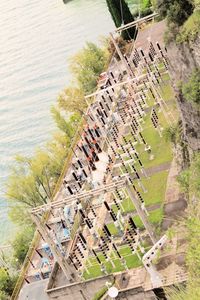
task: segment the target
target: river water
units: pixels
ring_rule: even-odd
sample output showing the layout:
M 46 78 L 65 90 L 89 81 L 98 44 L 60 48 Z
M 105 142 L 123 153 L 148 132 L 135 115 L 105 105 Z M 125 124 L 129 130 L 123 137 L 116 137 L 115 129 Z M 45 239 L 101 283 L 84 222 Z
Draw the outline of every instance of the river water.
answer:
M 71 0 L 65 6 L 62 0 L 1 0 L 0 7 L 0 180 L 1 184 L 0 193 L 0 241 L 3 242 L 13 230 L 12 224 L 8 221 L 7 214 L 7 205 L 4 195 L 6 180 L 9 174 L 9 169 L 13 162 L 13 158 L 17 153 L 28 155 L 32 154 L 35 147 L 41 145 L 49 138 L 50 134 L 55 128 L 50 113 L 50 106 L 55 103 L 57 95 L 70 81 L 70 75 L 67 62 L 68 58 L 78 51 L 84 45 L 85 41 L 90 41 L 97 42 L 100 35 L 108 34 L 114 27 L 104 0 Z

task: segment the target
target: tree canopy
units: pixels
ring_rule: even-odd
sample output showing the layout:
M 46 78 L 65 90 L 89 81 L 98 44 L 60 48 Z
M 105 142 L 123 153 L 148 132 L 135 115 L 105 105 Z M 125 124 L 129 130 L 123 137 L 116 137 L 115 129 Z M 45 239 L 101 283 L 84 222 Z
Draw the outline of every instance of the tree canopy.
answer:
M 84 96 L 83 90 L 77 87 L 72 86 L 68 86 L 70 87 L 65 88 L 59 95 L 57 100 L 59 108 L 67 112 L 76 112 L 82 115 L 84 112 L 87 106 Z
M 107 63 L 107 59 L 106 52 L 102 49 L 93 43 L 89 42 L 87 42 L 85 47 L 74 56 L 72 58 L 70 64 L 70 69 L 74 78 L 76 83 L 77 83 L 80 90 L 79 89 L 79 93 L 81 89 L 81 94 L 87 94 L 91 93 L 96 89 L 97 83 L 99 76 L 105 69 Z M 78 92 L 77 90 L 74 91 Z M 82 102 L 82 97 L 81 100 Z
M 15 164 L 12 168 L 7 184 L 7 189 L 6 196 L 11 207 L 9 214 L 12 220 L 13 221 L 19 224 L 26 224 L 29 219 L 30 223 L 29 209 L 42 204 L 47 203 L 47 201 L 51 201 L 54 188 L 63 167 L 63 161 L 67 154 L 67 150 L 70 144 L 70 137 L 61 133 L 56 133 L 52 141 L 48 142 L 43 149 L 37 149 L 34 156 L 30 158 L 28 157 L 18 155 L 15 160 Z
M 190 0 L 157 0 L 157 9 L 161 17 L 167 17 L 168 22 L 171 23 L 181 26 L 188 18 L 191 14 L 192 14 L 194 6 Z

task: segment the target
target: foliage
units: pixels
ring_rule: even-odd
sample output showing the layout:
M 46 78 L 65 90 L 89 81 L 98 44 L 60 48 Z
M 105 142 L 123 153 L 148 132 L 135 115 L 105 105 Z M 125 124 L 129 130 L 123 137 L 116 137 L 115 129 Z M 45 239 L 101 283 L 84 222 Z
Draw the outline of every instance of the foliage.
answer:
M 125 54 L 127 50 L 127 42 L 120 36 L 116 38 L 116 41 L 123 55 L 124 54 Z M 120 58 L 116 51 L 115 47 L 112 41 L 110 40 L 112 39 L 108 39 L 107 48 L 111 56 L 115 53 L 115 57 L 119 60 Z
M 72 138 L 76 130 L 76 124 L 77 126 L 79 119 L 80 121 L 80 116 L 78 113 L 71 115 L 68 121 L 66 119 L 62 114 L 61 111 L 54 106 L 51 109 L 51 111 L 53 118 L 56 123 L 57 127 L 67 135 L 67 137 Z
M 9 300 L 10 299 L 9 295 L 7 295 L 4 291 L 0 291 L 0 300 Z
M 134 11 L 133 16 L 135 20 L 139 15 L 142 18 L 147 16 L 153 13 L 152 5 L 150 0 L 142 0 L 144 1 L 140 2 L 140 6 Z
M 196 38 L 199 32 L 200 28 L 200 11 L 198 10 L 196 11 L 193 12 L 193 13 L 187 20 L 183 25 L 181 29 L 179 34 L 176 39 L 177 43 L 187 42 L 190 41 L 194 41 Z
M 3 268 L 0 268 L 0 299 L 5 300 L 3 299 L 8 299 L 8 295 L 11 295 L 13 289 L 16 281 L 16 276 L 10 275 L 9 275 L 8 271 Z
M 193 4 L 194 4 L 195 8 L 199 8 L 200 6 L 200 0 L 192 0 Z
M 196 69 L 198 70 L 194 70 L 189 79 L 187 83 L 183 85 L 182 90 L 182 92 L 186 100 L 191 102 L 193 103 L 200 104 L 200 69 Z
M 190 175 L 188 170 L 183 170 L 185 171 L 182 171 L 180 175 L 177 176 L 177 179 L 179 183 L 182 190 L 186 193 L 188 193 L 189 189 L 189 179 Z
M 17 234 L 12 242 L 13 252 L 13 258 L 16 263 L 17 266 L 20 266 L 23 262 L 25 258 L 31 242 L 33 237 L 34 232 L 34 228 L 29 226 L 30 227 L 25 227 L 20 230 Z
M 63 166 L 63 160 L 66 156 L 66 153 L 70 143 L 69 138 L 65 135 L 61 133 L 54 135 L 54 139 L 50 142 L 48 142 L 45 148 L 37 150 L 32 158 L 21 156 L 17 156 L 15 160 L 15 164 L 12 168 L 10 176 L 7 183 L 7 189 L 6 196 L 12 208 L 10 210 L 9 215 L 12 221 L 20 225 L 29 223 L 31 224 L 29 213 L 29 209 L 30 209 L 36 206 L 44 204 L 52 198 L 52 193 Z
M 170 0 L 157 0 L 156 7 L 158 11 L 160 16 L 164 18 L 167 16 L 167 13 L 170 7 L 170 4 L 174 2 Z
M 193 6 L 190 1 L 186 0 L 174 0 L 176 1 L 171 1 L 171 3 L 168 9 L 167 14 L 167 18 L 169 23 L 173 23 L 179 25 L 177 26 L 181 26 L 188 18 L 192 13 L 193 11 Z
M 191 1 L 192 0 L 157 0 L 157 3 L 156 8 L 161 18 L 167 18 L 167 23 L 168 27 L 164 35 L 164 40 L 167 45 L 171 42 L 175 40 L 179 40 L 179 42 L 183 39 L 182 34 L 180 36 L 180 32 L 182 31 L 182 27 L 181 27 L 188 19 L 192 14 L 193 13 L 194 5 Z M 183 32 L 185 32 L 184 28 Z
M 181 123 L 179 122 L 176 124 L 174 124 L 168 127 L 164 130 L 164 138 L 165 136 L 166 141 L 170 141 L 175 147 L 181 140 Z
M 102 49 L 93 43 L 89 42 L 87 42 L 85 47 L 80 51 L 71 59 L 70 68 L 73 75 L 77 83 L 79 88 L 82 92 L 82 93 L 87 94 L 91 93 L 95 90 L 99 76 L 104 70 L 106 66 L 107 62 L 106 52 Z
M 127 24 L 134 21 L 134 19 L 125 0 L 106 0 L 108 8 L 116 27 L 118 28 L 119 27 L 124 24 Z M 135 27 L 130 28 L 130 29 L 122 31 L 122 37 L 126 40 L 136 39 L 137 32 Z
M 164 18 L 167 17 L 168 23 L 173 23 L 179 26 L 181 26 L 188 18 L 192 13 L 193 11 L 193 6 L 190 0 L 158 0 L 157 3 L 157 9 L 160 16 Z
M 76 112 L 82 115 L 84 112 L 87 106 L 86 102 L 84 98 L 84 95 L 83 91 L 79 88 L 71 86 L 70 86 L 66 88 L 59 94 L 57 101 L 58 103 L 58 107 L 66 112 L 72 112 L 72 113 Z

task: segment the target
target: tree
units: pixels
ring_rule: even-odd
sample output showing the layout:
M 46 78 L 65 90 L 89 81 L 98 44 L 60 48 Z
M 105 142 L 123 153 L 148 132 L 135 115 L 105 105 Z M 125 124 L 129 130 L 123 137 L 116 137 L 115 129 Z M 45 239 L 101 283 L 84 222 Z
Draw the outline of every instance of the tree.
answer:
M 52 196 L 54 188 L 63 166 L 63 161 L 66 156 L 68 144 L 65 149 L 64 147 L 65 139 L 62 139 L 63 144 L 58 140 L 48 144 L 45 150 L 38 149 L 33 157 L 29 158 L 21 156 L 16 157 L 15 164 L 8 179 L 6 195 L 9 203 L 12 207 L 9 212 L 10 219 L 20 225 L 30 223 L 31 225 L 29 210 L 35 207 L 46 203 L 52 200 Z
M 168 23 L 173 23 L 177 25 L 177 26 L 181 26 L 188 18 L 192 13 L 193 11 L 193 5 L 190 0 L 158 0 L 157 3 L 157 9 L 161 17 L 167 17 Z
M 122 25 L 127 24 L 134 21 L 134 17 L 133 17 L 127 4 L 125 1 L 126 0 L 106 0 L 108 8 L 116 27 L 118 28 L 119 27 Z M 136 27 L 132 27 L 132 28 L 122 31 L 122 37 L 126 40 L 128 40 L 135 39 L 137 34 Z
M 183 0 L 177 0 L 172 4 L 171 4 L 167 13 L 168 22 L 170 23 L 174 23 L 180 26 L 185 22 L 192 13 L 193 11 L 193 5 L 189 2 L 191 1 Z
M 70 112 L 74 113 L 75 112 L 81 114 L 79 115 L 83 115 L 85 110 L 87 106 L 86 102 L 84 98 L 84 94 L 82 90 L 79 88 L 71 86 L 69 86 L 60 93 L 57 100 L 58 104 L 58 107 L 66 112 Z
M 69 121 L 67 121 L 60 111 L 54 106 L 51 108 L 51 112 L 54 119 L 56 123 L 58 128 L 63 132 L 70 138 L 72 138 L 75 132 L 76 127 L 74 127 L 78 122 L 79 118 L 78 114 L 74 114 L 76 115 L 76 120 L 77 121 L 73 120 L 72 115 L 69 119 Z
M 35 207 L 47 203 L 48 201 L 52 201 L 54 188 L 61 173 L 63 168 L 63 162 L 67 155 L 71 140 L 76 130 L 80 118 L 79 114 L 72 114 L 67 122 L 58 110 L 54 109 L 58 126 L 65 132 L 61 132 L 54 134 L 54 139 L 47 143 L 43 149 L 37 149 L 33 157 L 31 158 L 18 155 L 15 159 L 15 164 L 12 168 L 8 181 L 7 186 L 6 196 L 11 207 L 9 213 L 11 220 L 19 225 L 33 224 L 30 217 L 30 210 Z
M 107 59 L 106 52 L 99 47 L 92 43 L 87 42 L 85 47 L 79 52 L 71 59 L 70 68 L 75 80 L 78 84 L 78 88 L 81 89 L 81 90 L 83 94 L 87 94 L 91 93 L 96 89 L 97 83 L 99 76 L 104 70 L 106 66 L 107 62 Z

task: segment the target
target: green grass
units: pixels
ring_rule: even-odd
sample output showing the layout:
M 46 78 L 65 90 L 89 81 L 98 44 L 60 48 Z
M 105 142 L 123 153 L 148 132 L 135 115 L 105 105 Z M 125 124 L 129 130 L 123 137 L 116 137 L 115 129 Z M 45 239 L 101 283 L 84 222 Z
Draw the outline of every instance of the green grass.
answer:
M 150 155 L 144 151 L 145 147 L 143 144 L 137 144 L 135 147 L 138 153 L 145 168 L 148 168 L 162 164 L 166 162 L 170 162 L 172 159 L 172 151 L 170 142 L 165 140 L 164 137 L 160 138 L 158 131 L 154 129 L 150 117 L 150 112 L 144 118 L 145 123 L 142 125 L 143 129 L 142 133 L 147 143 L 151 146 L 152 154 L 154 155 L 154 159 L 150 161 Z M 161 90 L 160 88 L 160 93 L 165 101 L 170 103 L 168 103 L 169 110 L 173 112 L 175 118 L 178 118 L 177 113 L 178 115 L 175 101 L 168 102 L 174 98 L 174 93 L 172 89 L 169 84 L 163 84 Z M 159 119 L 159 123 L 163 129 L 169 126 L 165 117 L 162 111 L 159 112 L 157 108 L 157 112 Z M 150 107 L 156 103 L 150 93 L 148 93 L 147 97 L 147 101 Z M 126 135 L 126 139 L 129 140 L 131 139 L 133 143 L 135 141 L 130 133 Z M 164 74 L 163 76 L 168 75 L 169 74 Z
M 135 268 L 141 266 L 141 262 L 136 254 L 132 254 L 131 250 L 128 246 L 124 245 L 126 246 L 117 247 L 121 255 L 125 258 L 126 262 L 128 268 Z M 104 256 L 101 253 L 97 255 L 104 264 L 105 264 L 107 272 L 110 273 L 116 273 L 124 270 L 124 266 L 123 266 L 118 258 L 115 257 L 117 257 L 112 251 L 111 256 L 111 257 L 115 265 L 114 269 L 110 262 L 105 260 Z M 85 271 L 83 275 L 83 276 L 85 280 L 98 277 L 103 276 L 103 272 L 102 274 L 100 267 L 96 261 L 95 257 L 90 257 L 89 260 L 94 265 L 90 267 L 88 261 L 86 264 L 88 270 L 90 274 L 89 274 Z
M 136 257 L 138 256 L 134 254 L 125 258 L 127 266 L 129 269 L 132 268 L 136 268 L 142 265 L 142 264 L 138 257 Z
M 128 198 L 122 201 L 120 206 L 124 206 L 123 207 L 125 213 L 131 212 L 135 210 L 135 208 L 132 201 L 131 202 L 130 198 Z M 116 214 L 118 210 L 117 209 L 117 208 L 115 204 L 113 206 L 112 204 L 112 209 L 113 209 Z M 121 212 L 123 213 L 122 209 Z
M 171 100 L 174 99 L 174 93 L 170 85 L 163 85 L 161 91 L 161 95 L 165 101 Z M 168 73 L 167 75 L 166 73 L 165 75 L 169 77 Z
M 156 225 L 160 225 L 161 221 L 162 223 L 163 217 L 163 209 L 162 207 L 160 208 L 155 210 L 149 213 L 148 219 L 152 224 Z M 140 216 L 136 216 L 132 218 L 137 226 L 138 227 L 142 229 L 143 227 L 144 229 L 144 226 L 140 218 L 138 217 Z
M 112 235 L 117 235 L 119 233 L 118 230 L 114 224 L 115 223 L 109 223 L 111 224 L 107 224 L 107 226 L 109 230 Z
M 155 155 L 154 156 L 154 160 L 150 160 L 150 155 L 146 152 L 144 150 L 145 146 L 142 144 L 138 144 L 136 145 L 136 149 L 145 168 L 149 168 L 155 166 L 160 165 L 166 162 L 168 162 L 172 160 L 172 151 L 170 142 L 165 140 L 164 137 L 160 137 L 158 132 L 154 129 L 152 123 L 151 125 L 150 115 L 146 116 L 146 120 L 142 134 L 147 144 L 151 146 L 151 154 Z M 160 123 L 163 128 L 166 127 L 166 122 L 161 114 L 159 114 L 159 119 Z
M 146 207 L 147 207 L 154 204 L 163 203 L 165 196 L 166 187 L 168 174 L 168 171 L 161 171 L 163 172 L 156 173 L 149 178 L 143 178 L 142 181 L 144 185 L 148 192 L 146 193 L 144 193 L 138 188 L 140 191 L 145 202 Z
M 85 271 L 83 275 L 84 279 L 87 280 L 93 278 L 99 277 L 103 275 L 103 273 L 102 273 L 99 265 L 95 265 L 90 267 L 89 266 L 88 271 L 91 273 L 89 274 Z
M 144 185 L 148 192 L 144 193 L 140 187 L 137 188 L 140 192 L 145 202 L 146 207 L 147 207 L 154 204 L 162 203 L 164 200 L 167 181 L 168 173 L 168 171 L 164 171 L 156 173 L 149 178 L 144 177 L 142 180 L 143 185 Z M 129 199 L 131 198 L 127 198 L 121 202 L 121 206 L 123 206 L 124 212 L 125 213 L 136 211 L 133 202 Z M 115 204 L 114 205 L 113 203 L 112 208 L 116 214 L 118 212 L 117 208 Z M 115 228 L 111 227 L 112 231 L 113 230 Z M 123 213 L 122 209 L 121 212 Z
M 100 300 L 105 293 L 106 293 L 107 289 L 108 288 L 104 286 L 104 287 L 101 288 L 94 296 L 92 300 Z

